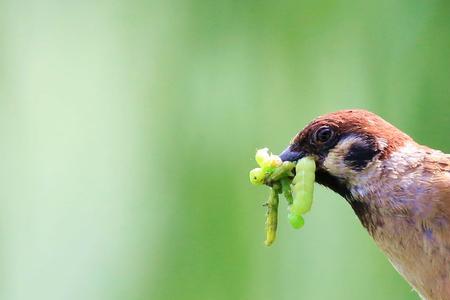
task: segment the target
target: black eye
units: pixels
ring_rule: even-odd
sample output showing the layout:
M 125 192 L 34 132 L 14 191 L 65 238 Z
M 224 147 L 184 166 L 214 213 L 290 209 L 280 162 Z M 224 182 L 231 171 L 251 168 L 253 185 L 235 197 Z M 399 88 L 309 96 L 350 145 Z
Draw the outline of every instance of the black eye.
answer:
M 313 139 L 314 143 L 318 144 L 322 144 L 327 142 L 331 140 L 334 136 L 334 131 L 329 127 L 320 127 L 314 134 Z

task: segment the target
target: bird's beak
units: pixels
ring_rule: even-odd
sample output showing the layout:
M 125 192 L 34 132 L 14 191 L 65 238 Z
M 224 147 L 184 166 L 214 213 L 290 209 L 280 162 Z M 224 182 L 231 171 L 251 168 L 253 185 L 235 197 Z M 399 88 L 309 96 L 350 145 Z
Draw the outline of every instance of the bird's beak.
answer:
M 305 156 L 305 152 L 301 151 L 293 151 L 289 145 L 279 156 L 282 161 L 289 161 L 293 162 L 298 160 Z

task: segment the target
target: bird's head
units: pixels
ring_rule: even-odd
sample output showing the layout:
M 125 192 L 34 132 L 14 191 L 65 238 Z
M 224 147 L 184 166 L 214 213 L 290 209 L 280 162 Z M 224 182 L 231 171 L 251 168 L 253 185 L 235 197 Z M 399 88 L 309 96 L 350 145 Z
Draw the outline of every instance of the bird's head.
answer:
M 344 110 L 318 117 L 309 124 L 294 137 L 289 146 L 279 155 L 283 161 L 296 161 L 305 156 L 310 156 L 315 159 L 317 168 L 316 177 L 317 182 L 330 188 L 348 199 L 350 188 L 371 174 L 371 169 L 379 167 L 382 160 L 389 159 L 390 155 L 407 142 L 412 141 L 411 138 L 378 116 L 365 110 Z

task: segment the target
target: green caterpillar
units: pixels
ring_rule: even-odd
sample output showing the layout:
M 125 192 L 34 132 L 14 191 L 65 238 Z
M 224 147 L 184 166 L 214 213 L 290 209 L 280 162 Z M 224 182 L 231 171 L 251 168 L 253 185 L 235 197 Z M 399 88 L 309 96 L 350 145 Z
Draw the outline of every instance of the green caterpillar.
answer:
M 267 204 L 266 225 L 266 238 L 265 242 L 264 242 L 266 246 L 270 246 L 274 241 L 276 237 L 276 233 L 278 220 L 278 213 L 279 195 L 278 197 L 279 191 L 279 186 L 276 182 L 271 190 Z
M 293 228 L 301 228 L 304 224 L 303 214 L 308 212 L 311 208 L 312 202 L 315 177 L 315 161 L 310 157 L 306 157 L 299 160 L 296 165 L 291 162 L 282 162 L 278 156 L 269 153 L 268 148 L 257 150 L 255 157 L 256 161 L 260 167 L 250 171 L 249 175 L 251 183 L 258 185 L 267 184 L 271 189 L 267 205 L 266 223 L 266 237 L 265 244 L 268 246 L 274 242 L 276 236 L 279 198 L 279 194 L 282 192 L 288 203 L 289 207 L 288 219 Z M 295 178 L 292 172 L 295 166 L 296 172 Z
M 300 228 L 304 225 L 304 221 L 302 215 L 310 211 L 312 205 L 314 188 L 315 174 L 315 162 L 312 158 L 308 157 L 304 157 L 297 162 L 296 169 L 296 174 L 292 182 L 293 186 L 293 193 L 294 195 L 292 204 L 289 208 L 289 213 L 288 217 L 291 224 L 294 228 Z

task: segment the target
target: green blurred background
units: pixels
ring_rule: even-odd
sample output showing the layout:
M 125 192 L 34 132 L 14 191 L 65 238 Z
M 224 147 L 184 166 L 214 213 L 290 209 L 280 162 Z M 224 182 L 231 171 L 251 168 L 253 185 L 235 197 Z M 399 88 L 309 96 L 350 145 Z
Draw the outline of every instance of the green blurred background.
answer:
M 317 187 L 314 207 L 301 231 L 293 231 L 281 213 L 278 239 L 273 247 L 264 247 L 264 202 L 268 191 L 248 184 L 248 170 L 254 167 L 254 150 L 265 145 L 278 154 L 304 125 L 318 115 L 344 108 L 366 108 L 378 113 L 425 144 L 449 152 L 450 4 L 447 0 L 355 1 L 346 0 L 218 1 L 195 0 L 141 1 L 40 1 L 0 0 L 0 157 L 1 239 L 0 300 L 58 300 L 261 299 L 419 299 L 375 246 L 345 201 L 323 187 Z

